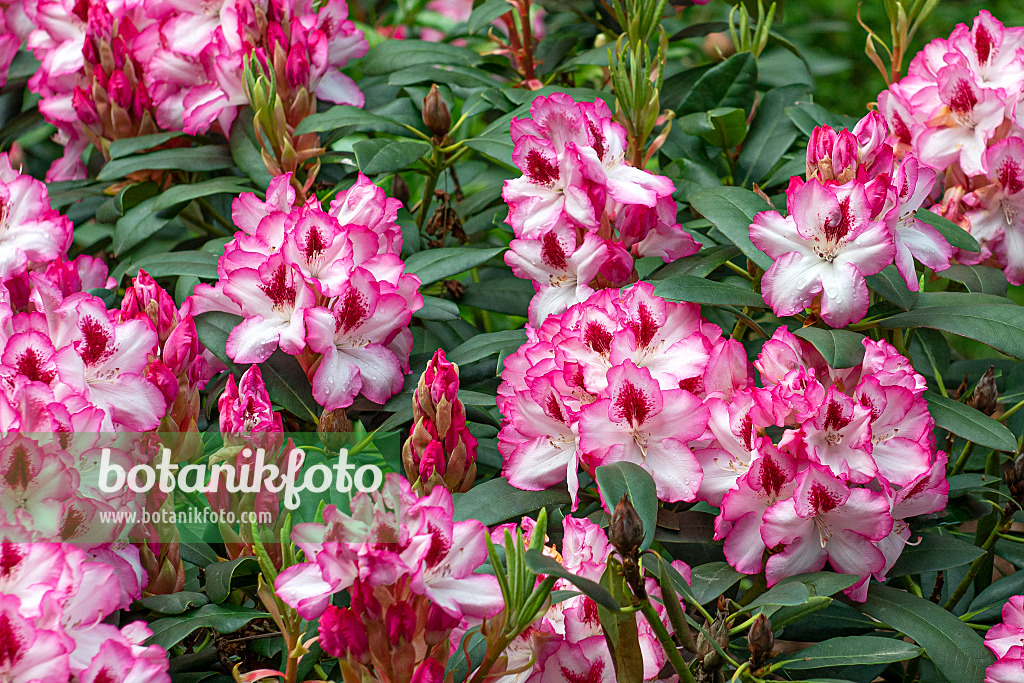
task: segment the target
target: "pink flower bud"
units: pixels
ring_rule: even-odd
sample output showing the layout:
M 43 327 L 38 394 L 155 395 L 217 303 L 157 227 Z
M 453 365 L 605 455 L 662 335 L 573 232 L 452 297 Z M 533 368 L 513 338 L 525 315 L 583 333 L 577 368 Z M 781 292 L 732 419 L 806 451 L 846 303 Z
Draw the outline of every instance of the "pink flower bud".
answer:
M 146 317 L 151 321 L 156 329 L 161 345 L 178 323 L 178 314 L 176 306 L 170 296 L 146 271 L 140 269 L 138 275 L 133 279 L 131 287 L 127 290 L 121 306 L 122 320 L 127 320 Z
M 179 388 L 178 380 L 175 374 L 169 367 L 159 360 L 154 360 L 146 367 L 146 378 L 158 387 L 163 395 L 166 402 L 169 406 L 173 403 L 178 394 Z
M 341 658 L 349 658 L 368 661 L 369 649 L 366 629 L 356 612 L 349 608 L 339 608 L 329 605 L 324 613 L 320 618 L 319 627 L 319 642 L 325 653 L 331 656 Z
M 412 642 L 416 634 L 416 615 L 411 605 L 404 602 L 399 602 L 390 606 L 386 612 L 384 622 L 390 641 L 395 644 L 400 640 Z
M 419 666 L 413 676 L 411 683 L 441 683 L 444 681 L 445 671 L 444 667 L 436 659 L 427 659 Z
M 237 386 L 232 375 L 229 379 L 224 392 L 217 403 L 220 414 L 220 427 L 227 440 L 229 435 L 233 437 L 248 436 L 258 433 L 282 433 L 283 429 L 280 414 L 274 412 L 258 366 L 253 364 L 243 375 Z

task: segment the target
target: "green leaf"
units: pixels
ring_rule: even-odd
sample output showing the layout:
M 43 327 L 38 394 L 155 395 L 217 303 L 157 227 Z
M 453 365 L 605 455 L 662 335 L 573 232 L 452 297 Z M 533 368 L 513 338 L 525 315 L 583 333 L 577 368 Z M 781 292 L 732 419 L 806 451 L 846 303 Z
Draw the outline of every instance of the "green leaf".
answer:
M 725 562 L 713 562 L 692 568 L 690 587 L 696 601 L 700 604 L 706 604 L 719 596 L 740 580 L 744 575 L 736 571 Z
M 979 341 L 1014 358 L 1024 360 L 1024 308 L 1011 303 L 1001 304 L 980 303 L 972 306 L 960 305 L 923 306 L 879 321 L 879 326 L 887 329 L 925 327 L 940 330 Z M 970 297 L 981 297 L 987 295 L 971 294 Z
M 131 263 L 125 272 L 130 276 L 135 276 L 141 268 L 154 277 L 178 276 L 187 275 L 209 279 L 217 279 L 217 273 L 216 269 L 219 258 L 217 254 L 204 251 L 181 251 L 147 256 Z
M 597 583 L 568 571 L 555 559 L 543 554 L 541 550 L 535 549 L 528 549 L 525 554 L 526 566 L 534 572 L 541 575 L 555 576 L 567 580 L 583 593 L 600 605 L 611 611 L 619 610 L 619 605 L 608 591 Z
M 224 602 L 230 594 L 232 581 L 236 574 L 243 575 L 250 575 L 259 573 L 259 565 L 255 557 L 245 556 L 231 561 L 217 562 L 208 565 L 205 569 L 206 582 L 205 587 L 206 592 L 211 602 L 218 603 Z
M 486 29 L 494 21 L 504 14 L 511 10 L 511 6 L 508 0 L 488 0 L 474 8 L 467 22 L 467 33 L 474 34 Z
M 805 136 L 809 136 L 815 127 L 826 125 L 837 131 L 845 129 L 852 129 L 858 121 L 851 117 L 830 112 L 817 104 L 809 102 L 799 102 L 784 109 L 785 113 L 790 119 Z
M 682 629 L 689 629 L 676 589 L 677 582 L 685 587 L 684 593 L 692 599 L 692 594 L 679 573 L 671 567 L 670 563 L 662 557 L 658 556 L 658 582 L 662 592 L 662 602 L 669 617 L 674 633 L 678 633 Z
M 949 569 L 969 564 L 986 552 L 970 543 L 961 540 L 949 534 L 936 531 L 930 531 L 923 534 L 919 543 L 906 545 L 895 565 L 886 573 L 888 577 L 896 577 Z
M 431 84 L 442 84 L 459 87 L 470 88 L 492 88 L 498 83 L 486 72 L 479 69 L 455 65 L 444 65 L 420 64 L 402 69 L 391 74 L 388 79 L 388 84 L 394 86 L 406 86 L 420 83 Z
M 100 171 L 97 178 L 102 181 L 113 180 L 125 177 L 132 172 L 151 170 L 176 169 L 187 171 L 210 171 L 230 168 L 235 165 L 229 148 L 215 145 L 197 147 L 167 149 L 115 159 L 107 163 Z
M 351 126 L 357 127 L 362 131 L 374 131 L 395 134 L 403 134 L 409 132 L 399 122 L 390 117 L 368 111 L 358 107 L 347 105 L 336 105 L 323 112 L 311 115 L 302 120 L 296 128 L 295 134 L 300 135 L 317 132 L 332 131 L 339 128 Z
M 657 523 L 657 516 L 659 504 L 654 480 L 650 473 L 641 466 L 628 462 L 618 462 L 596 467 L 595 479 L 606 507 L 612 511 L 626 494 L 643 523 L 644 537 L 641 550 L 649 548 L 653 540 Z
M 985 676 L 985 669 L 994 661 L 994 657 L 984 645 L 982 637 L 958 618 L 936 604 L 907 592 L 874 583 L 870 588 L 867 601 L 859 607 L 861 611 L 911 638 L 925 649 L 925 653 L 943 675 L 950 681 L 982 681 Z
M 253 189 L 244 177 L 224 176 L 197 183 L 176 185 L 163 192 L 157 199 L 153 206 L 154 210 L 158 211 L 172 207 L 178 204 L 185 203 L 194 199 L 219 194 L 229 194 L 236 195 Z
M 449 44 L 416 40 L 385 40 L 371 48 L 366 56 L 357 63 L 366 76 L 378 76 L 390 73 L 414 64 L 458 64 L 468 66 L 475 66 L 483 60 L 478 53 L 470 49 Z
M 701 249 L 698 253 L 677 260 L 664 266 L 652 275 L 650 279 L 667 279 L 674 275 L 691 275 L 703 278 L 725 263 L 741 253 L 734 245 L 717 245 L 715 246 Z
M 203 593 L 183 591 L 175 593 L 156 595 L 138 600 L 133 603 L 133 608 L 139 607 L 163 614 L 173 615 L 182 613 L 188 610 L 205 605 L 210 601 Z
M 155 148 L 174 138 L 184 135 L 184 133 L 171 131 L 115 140 L 110 142 L 109 152 L 112 161 L 126 156 Z
M 153 209 L 155 202 L 159 199 L 159 195 L 143 201 L 130 210 L 121 218 L 116 223 L 112 247 L 115 255 L 119 256 L 153 235 L 164 227 L 177 216 L 178 211 L 173 209 L 158 212 Z
M 504 247 L 499 247 L 479 249 L 468 247 L 451 247 L 425 250 L 410 255 L 406 261 L 406 271 L 417 275 L 420 279 L 422 285 L 430 284 L 459 274 L 481 265 L 506 250 Z
M 968 232 L 958 225 L 939 215 L 925 209 L 918 209 L 915 214 L 916 218 L 933 227 L 954 247 L 973 252 L 980 252 L 981 248 L 976 239 Z
M 147 181 L 128 185 L 123 188 L 115 195 L 101 205 L 96 212 L 96 223 L 115 224 L 125 213 L 142 202 L 159 194 L 159 186 L 155 183 Z
M 799 582 L 807 588 L 811 596 L 830 596 L 852 586 L 858 580 L 856 576 L 825 571 L 819 571 L 787 577 L 781 581 L 779 585 L 794 582 Z
M 977 613 L 971 621 L 995 621 L 999 620 L 1002 608 L 1010 598 L 1016 595 L 1024 594 L 1024 571 L 1016 571 L 996 581 L 986 588 L 974 598 L 967 610 L 968 614 Z
M 274 403 L 303 419 L 318 420 L 321 410 L 312 396 L 312 386 L 295 357 L 278 350 L 259 366 L 269 394 Z M 237 376 L 250 366 L 235 363 L 226 353 L 225 346 L 230 332 L 242 321 L 241 317 L 222 312 L 209 312 L 194 316 L 199 340 Z
M 676 108 L 676 112 L 678 116 L 696 112 L 705 112 L 722 107 L 737 107 L 749 112 L 752 106 L 757 83 L 757 60 L 751 52 L 744 52 L 736 55 L 702 73 Z
M 863 344 L 864 336 L 852 331 L 841 329 L 829 329 L 814 327 L 806 327 L 797 330 L 794 334 L 810 342 L 822 355 L 828 364 L 837 369 L 854 367 L 862 363 L 865 351 Z
M 923 648 L 907 642 L 890 638 L 870 636 L 848 636 L 828 640 L 798 651 L 793 655 L 801 658 L 782 661 L 781 667 L 790 670 L 814 669 L 826 667 L 855 666 L 896 662 L 908 660 L 918 656 L 923 652 Z
M 974 408 L 932 392 L 926 392 L 925 397 L 929 405 L 929 411 L 938 426 L 979 445 L 997 450 L 1013 453 L 1017 448 L 1016 440 L 1011 431 L 1004 425 Z
M 709 143 L 723 149 L 731 149 L 742 143 L 747 134 L 746 114 L 743 109 L 735 107 L 721 107 L 704 112 L 698 112 L 681 117 L 678 121 L 679 128 L 682 132 L 700 137 Z
M 460 300 L 460 304 L 509 315 L 527 317 L 529 305 L 535 293 L 532 282 L 517 278 L 501 277 L 468 284 L 464 293 Z
M 781 583 L 766 591 L 751 603 L 747 609 L 769 606 L 795 606 L 804 604 L 812 597 L 806 586 L 798 581 Z
M 495 478 L 471 488 L 468 492 L 454 494 L 454 520 L 459 521 L 476 518 L 488 527 L 510 519 L 518 519 L 527 514 L 545 507 L 554 507 L 570 503 L 567 490 L 555 488 L 537 491 L 527 491 L 515 488 L 504 478 Z
M 963 283 L 969 291 L 995 295 L 1003 297 L 1007 296 L 1008 284 L 1004 272 L 1000 269 L 987 266 L 976 265 L 972 266 L 960 265 L 953 265 L 938 274 L 943 277 Z
M 253 111 L 251 107 L 246 106 L 240 109 L 231 127 L 229 143 L 232 158 L 236 166 L 244 172 L 258 187 L 267 188 L 272 178 L 263 160 L 253 127 Z
M 606 568 L 601 578 L 600 586 L 614 598 L 615 609 L 606 608 L 603 604 L 598 603 L 598 615 L 607 646 L 612 659 L 617 683 L 643 683 L 643 661 L 639 643 L 636 613 L 631 611 L 624 612 L 617 607 L 631 605 L 632 597 L 623 577 Z
M 515 350 L 526 343 L 526 332 L 522 329 L 497 332 L 477 334 L 445 355 L 449 361 L 461 365 L 466 365 L 498 354 L 507 349 Z
M 424 305 L 419 309 L 413 313 L 413 317 L 425 320 L 440 321 L 446 321 L 455 320 L 460 317 L 459 309 L 457 304 L 451 301 L 427 295 L 423 295 Z
M 513 168 L 512 153 L 514 146 L 510 139 L 503 137 L 499 138 L 482 136 L 473 138 L 464 141 L 465 146 L 509 168 Z
M 422 141 L 406 139 L 397 140 L 378 138 L 356 142 L 353 146 L 359 168 L 364 174 L 371 175 L 394 172 L 405 168 L 419 159 L 430 150 L 430 145 Z
M 866 278 L 867 284 L 876 292 L 892 303 L 904 310 L 910 310 L 916 305 L 919 299 L 919 293 L 908 290 L 905 282 L 894 265 L 890 265 L 878 273 Z
M 709 221 L 750 259 L 766 271 L 773 263 L 772 259 L 754 246 L 749 237 L 749 229 L 755 213 L 772 209 L 761 197 L 749 190 L 738 187 L 718 187 L 700 191 L 690 197 L 691 206 Z
M 769 91 L 761 101 L 736 164 L 734 179 L 738 186 L 747 187 L 752 182 L 762 182 L 789 149 L 798 136 L 798 130 L 789 118 L 784 115 L 784 110 L 798 99 L 807 95 L 809 87 L 803 83 L 775 88 Z
M 749 289 L 690 275 L 675 275 L 660 281 L 656 284 L 655 293 L 665 299 L 715 305 L 731 305 L 739 307 L 767 308 L 760 294 Z
M 145 642 L 149 645 L 159 645 L 165 649 L 169 649 L 200 628 L 211 628 L 222 634 L 231 633 L 243 627 L 254 619 L 267 618 L 270 614 L 248 607 L 233 605 L 207 604 L 194 611 L 179 616 L 163 618 L 150 623 L 149 627 L 154 634 Z

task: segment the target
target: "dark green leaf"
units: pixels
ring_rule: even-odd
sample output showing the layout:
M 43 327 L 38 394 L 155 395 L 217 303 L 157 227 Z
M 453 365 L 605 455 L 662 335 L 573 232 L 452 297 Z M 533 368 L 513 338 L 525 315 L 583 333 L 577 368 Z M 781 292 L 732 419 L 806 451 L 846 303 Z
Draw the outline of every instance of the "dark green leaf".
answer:
M 474 34 L 486 29 L 488 26 L 502 15 L 509 12 L 511 8 L 508 0 L 487 0 L 473 9 L 472 13 L 467 22 L 467 33 Z
M 413 313 L 414 317 L 425 320 L 440 321 L 446 321 L 455 320 L 460 317 L 459 309 L 457 304 L 451 301 L 432 296 L 424 295 L 424 306 Z
M 600 587 L 614 597 L 615 609 L 606 608 L 602 603 L 598 602 L 598 616 L 612 660 L 617 683 L 641 683 L 643 679 L 643 661 L 639 643 L 636 613 L 632 611 L 623 612 L 617 607 L 631 605 L 632 597 L 623 577 L 606 568 L 601 577 Z
M 679 128 L 685 133 L 698 136 L 711 144 L 723 149 L 731 149 L 742 143 L 747 134 L 746 114 L 743 109 L 735 107 L 721 107 L 704 112 L 698 112 L 686 115 L 678 119 Z
M 115 229 L 112 246 L 115 255 L 120 255 L 153 235 L 175 218 L 177 211 L 169 210 L 158 212 L 153 209 L 159 195 L 143 201 L 130 210 L 121 218 L 117 222 Z
M 791 120 L 784 115 L 784 109 L 808 93 L 808 85 L 797 84 L 771 89 L 761 101 L 740 154 L 737 160 L 734 176 L 737 186 L 747 187 L 752 182 L 760 182 L 764 180 L 797 138 L 798 132 Z
M 556 488 L 538 491 L 527 491 L 514 488 L 504 478 L 496 478 L 475 486 L 465 493 L 454 494 L 454 520 L 461 521 L 469 519 L 476 519 L 489 526 L 511 519 L 518 519 L 527 514 L 544 507 L 565 505 L 571 501 L 566 490 Z
M 753 608 L 769 606 L 792 606 L 801 605 L 807 602 L 811 596 L 806 586 L 798 581 L 777 584 L 753 601 L 748 608 Z
M 521 329 L 497 332 L 477 334 L 451 351 L 447 356 L 449 361 L 460 365 L 466 365 L 500 353 L 503 349 L 510 349 L 514 350 L 526 343 L 526 331 Z
M 418 275 L 423 286 L 459 274 L 481 265 L 506 249 L 501 247 L 479 249 L 468 247 L 452 247 L 426 250 L 410 255 L 406 261 L 406 271 Z
M 731 305 L 739 307 L 762 308 L 766 306 L 761 296 L 748 288 L 744 288 L 691 275 L 675 275 L 658 282 L 655 289 L 657 295 L 670 300 L 716 305 Z
M 608 591 L 597 583 L 568 571 L 559 562 L 536 549 L 528 549 L 525 554 L 526 566 L 536 573 L 542 575 L 555 576 L 567 580 L 575 586 L 583 593 L 608 610 L 615 611 L 619 610 L 619 605 Z
M 826 125 L 838 131 L 847 128 L 852 129 L 855 125 L 857 120 L 848 116 L 832 113 L 817 104 L 809 102 L 800 102 L 784 109 L 785 113 L 805 136 L 809 136 L 814 127 Z
M 951 681 L 982 681 L 985 676 L 985 669 L 994 661 L 994 657 L 985 647 L 981 636 L 958 618 L 938 605 L 907 592 L 873 583 L 869 591 L 867 601 L 859 607 L 861 611 L 908 636 L 925 649 L 927 655 L 946 678 Z
M 144 154 L 133 155 L 110 161 L 100 171 L 97 178 L 104 181 L 118 179 L 136 171 L 167 169 L 178 169 L 186 171 L 210 171 L 230 168 L 235 165 L 228 147 L 208 145 L 199 147 L 166 149 Z
M 908 290 L 905 282 L 894 265 L 890 265 L 878 273 L 866 278 L 867 284 L 875 291 L 889 301 L 904 310 L 910 310 L 918 303 L 919 293 Z
M 236 166 L 244 172 L 258 187 L 267 188 L 272 178 L 263 160 L 253 127 L 253 111 L 251 107 L 247 106 L 240 109 L 231 127 L 229 143 L 232 157 Z
M 145 642 L 150 645 L 158 645 L 167 649 L 178 643 L 198 629 L 203 628 L 211 628 L 222 634 L 231 633 L 241 628 L 254 619 L 270 617 L 267 613 L 252 608 L 234 605 L 207 604 L 194 611 L 179 616 L 163 618 L 148 624 L 154 634 Z
M 782 664 L 782 668 L 793 670 L 813 669 L 826 667 L 851 666 L 897 662 L 912 659 L 922 653 L 922 648 L 911 643 L 890 638 L 869 636 L 849 636 L 827 640 L 798 651 L 792 655 L 787 655 Z M 789 659 L 794 656 L 800 659 Z
M 154 204 L 154 210 L 158 211 L 172 207 L 180 203 L 184 203 L 196 198 L 204 197 L 219 194 L 230 194 L 235 195 L 252 190 L 251 185 L 243 178 L 231 176 L 224 176 L 197 183 L 176 185 L 163 192 Z
M 183 132 L 175 132 L 171 131 L 115 140 L 111 141 L 109 148 L 109 152 L 111 160 L 117 159 L 155 148 L 174 138 L 182 136 Z
M 366 76 L 374 76 L 387 74 L 414 64 L 456 64 L 471 66 L 478 64 L 482 58 L 477 52 L 466 48 L 443 43 L 414 40 L 385 40 L 373 47 L 364 58 L 359 61 L 359 65 Z
M 356 142 L 353 146 L 358 166 L 363 173 L 369 175 L 384 173 L 389 173 L 403 169 L 419 159 L 430 150 L 430 145 L 422 141 L 405 139 L 397 140 L 379 138 Z
M 202 251 L 180 251 L 152 255 L 144 257 L 130 264 L 125 272 L 131 276 L 136 275 L 141 268 L 154 277 L 159 277 L 189 275 L 209 279 L 217 279 L 216 267 L 218 262 L 218 254 Z
M 479 69 L 455 65 L 443 65 L 421 64 L 415 66 L 411 66 L 392 73 L 388 80 L 389 85 L 398 86 L 406 86 L 420 83 L 429 84 L 445 84 L 451 86 L 470 88 L 490 88 L 496 86 L 496 81 L 486 72 Z
M 929 411 L 938 426 L 981 446 L 1008 452 L 1015 452 L 1017 447 L 1016 440 L 1011 431 L 1004 425 L 974 408 L 932 392 L 926 392 L 925 397 L 929 405 Z
M 879 326 L 888 329 L 918 327 L 928 327 L 979 341 L 1015 358 L 1024 360 L 1024 308 L 1011 303 L 1007 305 L 980 303 L 976 305 L 923 306 L 879 321 Z M 986 295 L 973 294 L 966 296 L 979 297 Z
M 517 278 L 503 277 L 485 280 L 475 283 L 468 284 L 464 294 L 460 299 L 461 304 L 508 315 L 527 316 L 529 305 L 535 293 L 533 286 L 530 281 Z
M 939 215 L 925 209 L 918 209 L 915 214 L 916 218 L 933 227 L 954 247 L 973 252 L 980 252 L 980 246 L 974 237 L 960 226 Z
M 184 591 L 175 593 L 156 595 L 140 599 L 134 603 L 132 607 L 139 607 L 163 614 L 173 615 L 182 613 L 190 609 L 203 606 L 209 602 L 207 596 L 202 593 Z
M 961 540 L 949 534 L 936 531 L 930 531 L 923 534 L 919 543 L 906 545 L 896 564 L 886 573 L 889 578 L 948 569 L 968 564 L 984 554 L 983 550 L 970 543 Z
M 445 675 L 453 674 L 455 683 L 460 683 L 466 681 L 470 673 L 478 668 L 482 662 L 487 650 L 487 640 L 480 632 L 479 627 L 468 630 L 464 635 L 457 651 L 453 653 L 446 666 Z M 467 654 L 469 659 L 467 663 Z
M 510 168 L 514 168 L 512 158 L 513 145 L 510 139 L 491 137 L 479 137 L 466 140 L 464 144 L 471 149 L 489 158 Z
M 749 112 L 752 105 L 757 82 L 757 60 L 751 52 L 744 52 L 736 55 L 702 73 L 676 109 L 678 116 L 696 112 L 705 112 L 721 107 L 737 107 Z
M 399 122 L 387 116 L 367 111 L 358 107 L 347 105 L 336 105 L 323 112 L 311 115 L 301 121 L 296 128 L 296 135 L 301 135 L 309 133 L 329 131 L 348 126 L 358 127 L 360 131 L 375 131 L 396 134 L 401 134 L 409 132 Z
M 691 581 L 690 586 L 697 603 L 706 604 L 726 591 L 741 579 L 744 575 L 736 571 L 725 562 L 714 562 L 694 567 L 691 572 Z
M 206 582 L 205 589 L 211 601 L 215 603 L 220 603 L 227 599 L 231 592 L 232 581 L 236 574 L 243 575 L 251 575 L 259 572 L 259 565 L 255 558 L 250 556 L 244 556 L 231 561 L 213 563 L 205 568 Z
M 1006 297 L 1008 285 L 1004 272 L 1000 269 L 987 266 L 976 265 L 972 266 L 958 265 L 953 265 L 939 273 L 940 276 L 963 283 L 969 291 Z
M 626 494 L 642 521 L 644 530 L 644 539 L 640 549 L 647 549 L 653 540 L 656 527 L 659 503 L 654 480 L 650 473 L 641 466 L 628 462 L 617 462 L 612 464 L 596 467 L 595 478 L 606 507 L 612 511 Z
M 799 582 L 805 586 L 811 596 L 829 596 L 848 588 L 858 581 L 858 577 L 850 575 L 824 571 L 819 571 L 788 577 L 779 582 L 779 586 L 788 583 Z
M 699 277 L 705 277 L 727 261 L 741 254 L 740 250 L 731 245 L 719 245 L 705 248 L 693 255 L 679 259 L 668 264 L 653 274 L 650 279 L 657 280 L 666 279 L 674 275 L 691 275 Z
M 669 562 L 662 557 L 658 557 L 658 582 L 662 592 L 662 599 L 674 633 L 678 633 L 681 629 L 689 629 L 675 586 L 677 580 L 686 588 L 684 593 L 691 596 L 689 588 L 682 579 L 681 575 L 671 567 Z
M 994 582 L 977 595 L 971 603 L 967 611 L 969 613 L 979 613 L 971 620 L 983 622 L 1000 620 L 1001 610 L 1010 598 L 1016 595 L 1024 594 L 1024 571 L 1017 571 Z
M 749 190 L 738 187 L 719 187 L 701 191 L 691 196 L 690 201 L 694 209 L 707 219 L 750 259 L 763 269 L 767 270 L 773 263 L 772 259 L 754 246 L 749 237 L 749 228 L 755 214 L 771 208 L 761 197 Z
M 814 327 L 807 327 L 797 330 L 795 334 L 812 343 L 832 367 L 841 369 L 854 367 L 862 363 L 865 351 L 863 344 L 864 336 L 852 331 L 841 329 L 829 329 Z

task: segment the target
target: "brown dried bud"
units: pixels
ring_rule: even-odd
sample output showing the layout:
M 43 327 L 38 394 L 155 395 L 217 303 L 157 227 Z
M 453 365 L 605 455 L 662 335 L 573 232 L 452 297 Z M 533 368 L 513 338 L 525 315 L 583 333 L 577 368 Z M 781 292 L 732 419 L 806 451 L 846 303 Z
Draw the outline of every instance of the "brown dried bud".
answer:
M 751 665 L 755 671 L 761 668 L 770 660 L 774 642 L 774 637 L 770 621 L 764 614 L 760 614 L 755 620 L 748 633 L 748 649 L 751 655 Z
M 711 636 L 714 642 L 709 641 L 702 632 L 697 641 L 697 658 L 706 673 L 712 678 L 715 671 L 721 668 L 724 661 L 714 645 L 723 650 L 729 646 L 729 627 L 726 621 L 728 614 L 728 602 L 721 595 L 718 600 L 716 617 L 713 623 L 705 624 L 705 629 Z
M 994 366 L 991 366 L 982 376 L 979 380 L 970 401 L 970 405 L 984 414 L 991 416 L 995 413 L 998 407 L 998 393 L 995 380 Z
M 410 189 L 403 177 L 399 174 L 395 174 L 392 180 L 391 191 L 392 197 L 402 202 L 403 206 L 407 205 L 410 198 Z
M 424 124 L 437 140 L 442 140 L 448 133 L 451 127 L 451 114 L 435 83 L 430 90 L 423 102 L 422 119 Z
M 612 515 L 609 533 L 610 542 L 623 558 L 635 558 L 644 539 L 644 529 L 642 520 L 629 500 L 625 493 L 622 498 L 616 506 Z
M 1024 453 L 1017 456 L 1012 463 L 1007 463 L 1003 465 L 1003 475 L 1011 496 L 1018 504 L 1024 506 Z
M 329 451 L 339 452 L 347 443 L 354 430 L 352 422 L 347 416 L 344 409 L 337 409 L 333 411 L 323 411 L 317 425 L 318 436 Z

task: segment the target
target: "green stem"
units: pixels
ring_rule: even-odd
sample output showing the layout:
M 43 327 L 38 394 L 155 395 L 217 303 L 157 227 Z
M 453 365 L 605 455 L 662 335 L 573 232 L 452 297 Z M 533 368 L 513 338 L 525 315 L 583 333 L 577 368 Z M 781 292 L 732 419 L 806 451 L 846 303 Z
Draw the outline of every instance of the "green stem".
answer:
M 681 655 L 676 644 L 661 621 L 660 617 L 648 599 L 640 604 L 641 611 L 646 618 L 663 647 L 669 659 L 681 680 L 687 683 L 697 683 Z
M 957 588 L 944 605 L 944 609 L 951 612 L 967 592 L 979 571 L 985 563 L 991 550 L 999 536 L 1000 529 L 1013 514 L 1012 507 L 1008 506 L 1001 511 L 998 519 L 982 548 L 986 553 L 971 563 L 966 575 L 960 583 Z
M 950 476 L 954 476 L 963 472 L 974 446 L 973 442 L 968 441 L 965 445 L 955 464 L 950 472 Z
M 421 231 L 425 224 L 427 216 L 427 212 L 432 202 L 434 193 L 439 175 L 443 170 L 440 165 L 440 154 L 439 149 L 435 146 L 433 154 L 432 163 L 428 165 L 430 172 L 426 179 L 420 204 L 417 220 L 417 226 Z
M 730 261 L 726 261 L 722 264 L 731 270 L 735 273 L 743 277 L 747 280 L 752 282 L 753 278 L 748 271 L 736 264 Z
M 1024 407 L 1024 400 L 1022 400 L 1009 409 L 1000 416 L 996 418 L 998 421 L 1003 422 L 1007 420 Z

